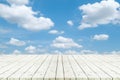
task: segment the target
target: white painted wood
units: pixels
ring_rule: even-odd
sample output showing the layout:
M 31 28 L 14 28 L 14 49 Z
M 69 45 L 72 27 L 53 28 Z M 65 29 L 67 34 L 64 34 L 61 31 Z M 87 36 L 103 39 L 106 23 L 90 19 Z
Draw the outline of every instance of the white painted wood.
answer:
M 52 55 L 49 55 L 45 61 L 35 74 L 32 78 L 34 80 L 39 80 L 37 79 L 42 80 L 43 80 L 44 77 L 48 68 L 49 68 L 49 64 L 50 64 L 52 59 Z
M 72 80 L 75 80 L 76 78 L 74 73 L 72 69 L 68 60 L 68 55 L 62 55 L 63 62 L 62 60 L 63 63 L 64 73 L 65 80 L 70 80 L 68 79 Z
M 13 73 L 11 73 L 13 74 L 8 77 L 8 80 L 19 79 L 22 75 L 23 74 L 31 68 L 36 60 L 38 59 L 38 56 L 32 56 L 32 58 L 28 61 L 23 63 L 25 64 L 22 65 L 18 68 L 16 69 L 18 70 Z
M 23 74 L 22 75 L 20 78 L 20 80 L 28 80 L 32 79 L 32 78 L 36 72 L 39 68 L 40 66 L 41 68 L 41 66 L 44 62 L 47 57 L 47 55 L 40 55 L 42 56 L 38 56 L 38 58 L 36 62 L 34 62 L 34 64 L 28 71 Z
M 16 64 L 12 65 L 12 68 L 11 69 L 7 69 L 9 70 L 5 72 L 0 75 L 1 80 L 6 80 L 8 77 L 16 72 L 21 68 L 24 68 L 22 67 L 30 61 L 26 60 L 26 58 L 22 61 L 26 61 L 21 63 L 19 62 L 20 63 L 17 62 Z M 30 59 L 29 60 L 33 59 L 33 56 L 32 56 L 28 58 Z M 19 78 L 18 76 L 17 78 Z
M 78 80 L 88 80 L 88 79 L 86 75 L 82 69 L 81 69 L 72 56 L 73 55 L 69 55 L 68 58 L 72 68 L 74 72 L 77 79 Z
M 22 64 L 24 60 L 25 59 L 26 59 L 25 56 L 21 57 L 21 61 L 20 58 L 18 58 L 19 60 L 16 59 L 15 62 L 14 62 L 11 64 L 7 66 L 3 67 L 0 69 L 0 76 L 1 76 L 1 74 L 2 74 L 6 72 L 15 67 L 15 65 L 19 64 L 17 63 Z M 32 56 L 29 56 L 26 58 L 30 58 Z M 5 60 L 6 61 L 4 58 L 3 62 Z M 9 61 L 8 58 L 7 60 Z M 1 77 L 0 77 L 0 78 L 1 78 Z
M 82 58 L 87 65 L 101 78 L 101 80 L 112 80 L 112 77 L 107 74 L 103 71 L 94 65 L 94 63 L 90 61 L 92 59 L 90 57 L 82 56 Z
M 120 74 L 116 73 L 110 69 L 110 66 L 106 66 L 108 65 L 103 62 L 105 61 L 102 61 L 99 57 L 101 56 L 96 56 L 95 54 L 94 60 L 99 61 L 99 63 L 93 63 L 100 68 L 102 69 L 100 70 L 102 70 L 107 74 L 111 76 L 114 80 L 119 79 L 120 79 Z M 93 58 L 93 56 L 90 57 Z
M 107 55 L 89 54 L 86 55 L 4 55 L 0 56 L 0 80 L 120 80 L 120 55 Z
M 80 55 L 76 56 L 74 56 L 74 57 L 79 65 L 83 70 L 87 76 L 89 78 L 87 79 L 94 80 L 100 80 L 100 77 L 88 67 L 84 61 L 82 60 Z
M 0 69 L 1 69 L 12 64 L 17 62 L 17 61 L 21 59 L 21 57 L 15 56 L 17 57 L 9 56 L 1 56 L 0 61 Z
M 107 56 L 102 56 L 98 57 L 103 61 L 104 64 L 108 64 L 106 66 L 110 67 L 111 70 L 115 71 L 115 72 L 120 74 L 120 65 L 119 67 L 120 63 L 120 58 L 117 54 L 117 57 L 116 55 L 112 56 L 114 55 L 110 56 L 111 55 Z M 112 60 L 113 60 L 113 61 L 112 62 Z
M 50 64 L 48 69 L 45 75 L 44 80 L 49 80 L 50 79 L 55 80 L 56 74 L 57 65 L 58 55 L 53 55 L 52 58 L 51 64 Z
M 62 59 L 62 55 L 59 55 L 58 58 L 57 68 L 56 79 L 59 80 L 64 80 L 63 68 Z

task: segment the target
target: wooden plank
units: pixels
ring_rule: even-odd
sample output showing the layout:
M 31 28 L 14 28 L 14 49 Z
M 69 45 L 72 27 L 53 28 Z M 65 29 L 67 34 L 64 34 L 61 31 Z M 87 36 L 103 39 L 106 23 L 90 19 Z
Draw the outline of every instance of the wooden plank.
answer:
M 87 66 L 83 60 L 82 60 L 80 55 L 76 55 L 78 56 L 74 56 L 75 59 L 79 65 L 86 75 L 87 75 L 88 79 L 93 80 L 100 80 L 100 77 Z
M 56 75 L 56 80 L 64 80 L 63 68 L 62 59 L 62 55 L 59 55 L 58 58 L 57 70 Z
M 16 64 L 12 64 L 14 65 L 10 68 L 12 69 L 9 69 L 9 70 L 5 72 L 0 75 L 1 80 L 5 80 L 8 79 L 9 76 L 14 73 L 24 65 L 28 63 L 30 61 L 26 60 L 26 58 L 22 61 L 26 61 L 21 63 L 20 62 Z M 28 57 L 29 60 L 33 59 L 33 57 L 32 55 L 29 59 Z
M 92 72 L 95 72 L 101 79 L 102 80 L 112 80 L 112 77 L 107 74 L 97 67 L 95 66 L 93 62 L 90 62 L 91 58 L 88 57 L 90 56 L 87 56 L 83 55 L 82 58 L 84 61 L 89 67 L 90 68 L 94 71 Z
M 106 65 L 108 64 L 104 64 L 104 62 L 99 58 L 100 57 L 95 55 L 94 60 L 98 61 L 97 60 L 100 62 L 98 63 L 99 62 L 95 63 L 93 63 L 107 74 L 111 76 L 113 80 L 115 80 L 120 79 L 120 74 L 114 72 L 107 66 Z M 89 56 L 92 58 L 93 58 L 93 56 Z
M 115 55 L 113 56 L 114 55 L 110 56 L 112 55 L 108 55 L 106 56 L 102 56 L 98 57 L 104 62 L 102 63 L 105 63 L 109 66 L 107 67 L 111 67 L 111 69 L 117 73 L 117 71 L 120 75 L 120 65 L 119 67 L 120 63 L 120 58 L 119 60 L 120 57 L 119 57 Z
M 26 58 L 29 57 L 30 57 L 30 55 L 24 56 L 25 55 L 14 56 L 16 55 L 12 56 L 14 55 L 10 55 L 8 56 L 3 56 L 1 61 L 0 62 L 2 64 L 6 63 L 7 64 L 13 64 L 15 62 L 20 61 L 26 57 Z M 0 64 L 0 66 L 1 66 L 1 65 Z
M 24 62 L 24 64 L 20 66 L 19 67 L 18 69 L 17 67 L 15 72 L 14 70 L 14 74 L 13 72 L 10 76 L 9 74 L 8 80 L 19 79 L 20 79 L 21 76 L 28 70 L 32 67 L 35 61 L 37 61 L 38 57 L 39 56 L 34 55 L 36 56 L 32 56 L 32 59 L 26 62 Z
M 63 61 L 61 62 L 63 62 L 64 74 L 65 80 L 75 80 L 76 78 L 74 73 L 69 63 L 68 59 L 68 55 L 63 55 L 65 56 L 62 56 Z
M 52 59 L 52 55 L 49 55 L 46 59 L 45 61 L 37 71 L 33 77 L 32 76 L 32 80 L 39 80 L 37 79 L 42 80 L 43 80 L 47 70 L 48 69 Z
M 51 64 L 50 64 L 48 69 L 44 77 L 44 80 L 49 80 L 50 79 L 55 80 L 56 76 L 57 66 L 57 61 L 58 55 L 53 55 L 52 58 Z
M 9 71 L 10 69 L 14 68 L 15 65 L 17 65 L 18 63 L 20 64 L 20 63 L 24 63 L 22 61 L 24 61 L 24 59 L 26 59 L 26 58 L 30 58 L 31 56 L 27 56 L 26 58 L 24 58 L 25 56 L 21 57 L 21 60 L 19 58 L 18 59 L 16 59 L 16 61 L 9 65 L 8 66 L 3 67 L 0 69 L 0 76 L 1 76 L 1 74 L 5 73 L 6 72 Z M 19 60 L 18 59 L 19 59 Z M 1 77 L 0 77 L 1 78 Z
M 0 80 L 46 80 L 50 79 L 55 80 L 120 80 L 120 55 L 101 55 L 91 54 L 89 55 L 17 55 L 19 56 L 11 55 L 6 55 L 0 56 Z
M 113 73 L 110 75 L 114 75 L 113 74 L 117 76 L 113 76 L 113 79 L 120 79 L 120 68 L 105 61 L 107 60 L 104 56 L 100 56 L 99 59 L 101 59 L 102 64 L 106 66 L 104 67 L 106 67 Z M 114 58 L 112 58 L 113 60 L 116 59 L 114 55 Z M 106 57 L 108 57 L 107 55 Z
M 81 69 L 72 56 L 73 55 L 70 55 L 68 56 L 69 62 L 70 63 L 73 70 L 77 79 L 78 80 L 88 80 L 87 76 L 86 75 L 82 69 Z
M 44 62 L 47 57 L 47 55 L 41 55 L 37 57 L 39 58 L 38 59 L 35 63 L 34 61 L 34 65 L 26 72 L 20 77 L 20 80 L 28 80 L 32 79 L 32 78 L 35 74 L 36 72 L 41 66 Z
M 17 62 L 17 61 L 21 60 L 21 57 L 17 56 L 16 57 L 12 56 L 2 56 L 0 62 L 0 69 L 5 68 L 5 67 Z

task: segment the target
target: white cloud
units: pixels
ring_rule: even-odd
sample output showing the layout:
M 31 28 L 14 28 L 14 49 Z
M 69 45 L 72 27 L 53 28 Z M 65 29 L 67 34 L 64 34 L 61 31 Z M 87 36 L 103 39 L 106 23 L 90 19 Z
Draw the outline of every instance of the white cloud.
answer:
M 31 9 L 33 8 L 25 5 L 23 4 L 27 4 L 27 1 L 29 0 L 8 0 L 10 4 L 11 5 L 6 5 L 1 3 L 0 6 L 0 17 L 1 17 L 8 21 L 12 23 L 17 24 L 23 28 L 29 30 L 34 31 L 45 30 L 50 29 L 53 25 L 54 27 L 54 24 L 50 18 L 42 17 L 38 17 L 34 16 L 39 14 Z M 22 4 L 24 5 L 19 5 Z
M 62 50 L 64 51 L 58 50 L 54 50 L 49 53 L 51 54 L 66 54 L 70 55 L 75 54 L 79 54 L 79 52 L 75 50 L 64 50 L 66 51 Z
M 103 52 L 103 54 L 120 54 L 120 51 L 112 51 L 110 52 Z
M 65 32 L 63 31 L 59 31 L 55 30 L 51 30 L 47 33 L 52 34 L 63 34 Z
M 29 46 L 25 48 L 25 52 L 26 50 L 28 54 L 29 53 L 36 54 L 37 50 L 38 49 L 34 46 Z
M 99 52 L 98 51 L 90 50 L 85 50 L 87 49 L 79 51 L 77 50 L 68 49 L 66 50 L 62 50 L 64 51 L 59 50 L 51 51 L 51 54 L 55 53 L 53 54 L 66 54 L 71 55 L 84 54 L 99 54 Z
M 53 43 L 50 45 L 57 48 L 70 48 L 74 47 L 81 48 L 83 46 L 81 45 L 80 45 L 75 42 L 70 38 L 67 38 L 61 36 L 57 37 L 54 41 L 53 39 Z
M 82 10 L 83 14 L 82 19 L 82 21 L 79 27 L 79 29 L 83 29 L 87 28 L 96 27 L 99 25 L 112 23 L 115 24 L 120 23 L 120 4 L 114 0 L 103 0 L 100 2 L 98 2 L 91 4 L 90 3 L 85 5 L 80 6 L 79 9 Z
M 24 46 L 26 43 L 23 41 L 13 38 L 11 38 L 9 42 L 9 44 L 17 46 Z
M 12 54 L 18 55 L 16 54 L 21 54 L 21 51 L 17 50 L 14 50 Z
M 29 45 L 31 46 L 27 46 L 24 50 L 25 50 L 25 53 L 32 54 L 45 54 L 49 52 L 47 48 L 40 46 L 42 45 L 35 46 Z
M 29 0 L 7 0 L 10 4 L 19 5 L 24 5 L 29 3 Z
M 65 54 L 71 54 L 69 55 L 79 54 L 79 52 L 74 50 L 68 50 L 63 53 Z
M 74 24 L 72 20 L 68 20 L 67 23 L 69 26 L 73 26 Z
M 94 35 L 93 39 L 96 40 L 108 40 L 109 36 L 110 35 L 105 34 L 101 34 L 97 35 L 98 34 Z
M 63 54 L 61 51 L 57 50 L 53 51 L 49 54 Z
M 81 49 L 80 54 L 98 54 L 98 52 L 97 51 L 89 50 L 82 50 Z

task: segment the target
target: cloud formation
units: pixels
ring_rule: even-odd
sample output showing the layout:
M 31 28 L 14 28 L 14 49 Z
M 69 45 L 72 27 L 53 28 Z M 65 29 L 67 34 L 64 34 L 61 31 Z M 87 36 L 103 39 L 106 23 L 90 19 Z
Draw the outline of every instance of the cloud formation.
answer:
M 73 26 L 74 24 L 72 20 L 68 20 L 67 23 L 69 26 Z
M 114 54 L 119 55 L 120 53 L 120 51 L 111 51 L 109 52 L 103 52 L 103 54 Z
M 81 49 L 80 54 L 98 54 L 98 52 L 97 51 L 89 50 L 82 50 Z
M 93 36 L 93 39 L 96 40 L 108 40 L 109 36 L 110 35 L 104 34 L 98 34 L 97 36 L 97 34 Z
M 53 43 L 50 45 L 57 48 L 63 48 L 63 49 L 75 47 L 78 48 L 82 48 L 82 45 L 80 45 L 73 41 L 73 39 L 60 36 L 58 36 L 54 41 L 53 39 Z
M 7 0 L 8 2 L 8 3 L 16 5 L 25 5 L 29 3 L 29 0 Z
M 12 37 L 8 43 L 15 46 L 24 46 L 26 43 L 23 41 L 13 38 Z
M 1 17 L 8 21 L 9 22 L 16 24 L 17 24 L 23 28 L 28 30 L 35 31 L 45 30 L 49 29 L 54 26 L 54 25 L 53 21 L 49 18 L 43 17 L 37 17 L 35 16 L 39 14 L 31 9 L 33 8 L 29 6 L 26 6 L 27 3 L 28 5 L 28 0 L 7 0 L 10 5 L 2 4 L 1 2 L 0 7 L 0 17 Z
M 51 30 L 47 33 L 52 34 L 63 34 L 64 32 L 64 31 L 52 30 Z
M 117 1 L 113 0 L 102 0 L 101 2 L 97 2 L 92 4 L 88 3 L 90 4 L 83 5 L 79 7 L 79 10 L 81 10 L 83 14 L 82 16 L 82 20 L 80 25 L 79 28 L 81 30 L 87 28 L 97 27 L 98 25 L 109 24 L 109 23 L 118 24 L 120 23 L 120 5 Z
M 15 55 L 21 54 L 21 51 L 20 51 L 16 49 L 17 50 L 14 50 L 12 54 L 16 54 Z
M 29 46 L 25 48 L 25 52 L 26 50 L 28 54 L 29 53 L 36 54 L 37 50 L 38 49 L 34 46 Z

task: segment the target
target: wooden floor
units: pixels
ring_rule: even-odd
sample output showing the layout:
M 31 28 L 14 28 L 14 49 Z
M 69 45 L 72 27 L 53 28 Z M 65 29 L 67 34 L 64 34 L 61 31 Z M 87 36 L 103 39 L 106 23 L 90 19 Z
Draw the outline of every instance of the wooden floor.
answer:
M 120 55 L 16 55 L 18 56 L 12 55 L 1 55 L 0 58 L 0 80 L 120 80 Z

